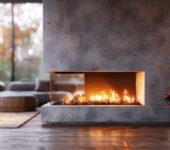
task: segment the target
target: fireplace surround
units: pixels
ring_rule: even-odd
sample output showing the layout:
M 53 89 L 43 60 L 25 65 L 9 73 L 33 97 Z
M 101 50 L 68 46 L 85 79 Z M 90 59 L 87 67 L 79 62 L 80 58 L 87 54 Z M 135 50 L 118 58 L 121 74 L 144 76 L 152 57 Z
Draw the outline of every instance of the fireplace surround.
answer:
M 80 73 L 85 74 L 86 83 L 85 84 L 85 91 L 88 97 L 90 87 L 89 83 L 94 81 L 97 85 L 99 82 L 94 80 L 90 80 L 93 75 L 97 77 L 104 73 L 108 73 L 115 77 L 117 72 L 121 78 L 117 81 L 125 80 L 127 78 L 122 73 L 134 73 L 135 79 L 132 79 L 130 91 L 137 100 L 140 96 L 140 105 L 93 105 L 79 105 L 72 103 L 75 105 L 51 105 L 50 103 L 42 107 L 42 123 L 66 123 L 70 122 L 87 123 L 106 122 L 104 123 L 125 122 L 138 122 L 142 123 L 149 122 L 170 122 L 170 108 L 164 105 L 163 96 L 165 92 L 170 91 L 170 82 L 169 78 L 170 70 L 170 50 L 169 52 L 170 42 L 169 34 L 170 14 L 169 8 L 170 2 L 166 0 L 163 2 L 160 0 L 134 0 L 130 1 L 120 0 L 92 0 L 76 0 L 72 1 L 62 0 L 44 0 L 43 4 L 44 8 L 44 70 L 54 77 L 58 73 Z M 113 81 L 109 79 L 109 84 Z M 110 89 L 116 89 L 114 86 Z M 143 75 L 143 79 L 139 78 Z M 100 81 L 104 81 L 103 77 Z M 95 90 L 97 88 L 91 87 Z
M 169 117 L 170 111 L 169 107 L 165 106 L 147 106 L 145 100 L 145 71 L 129 72 L 100 72 L 92 71 L 90 72 L 51 72 L 50 75 L 51 96 L 50 97 L 51 101 L 47 104 L 42 107 L 42 111 L 41 115 L 42 117 L 42 123 L 102 123 L 162 123 L 170 121 Z M 68 97 L 70 96 L 56 98 L 55 93 L 53 96 L 53 91 L 57 90 L 57 87 L 56 87 L 58 80 L 57 76 L 72 75 L 70 76 L 78 75 L 76 74 L 83 76 L 84 90 L 78 91 L 78 94 L 74 94 L 79 96 L 83 93 L 87 98 L 84 100 L 80 99 L 76 102 L 74 96 Z M 97 99 L 97 103 L 94 101 L 90 101 L 90 103 L 85 100 L 89 100 L 90 95 L 95 93 L 100 94 L 99 90 L 100 91 L 106 90 L 105 91 L 112 89 L 120 92 L 115 92 L 121 97 L 120 91 L 121 91 L 125 88 L 129 91 L 134 95 L 135 99 L 135 103 L 116 103 L 115 101 L 112 103 L 104 101 L 98 101 L 101 99 Z M 107 97 L 110 98 L 110 95 Z

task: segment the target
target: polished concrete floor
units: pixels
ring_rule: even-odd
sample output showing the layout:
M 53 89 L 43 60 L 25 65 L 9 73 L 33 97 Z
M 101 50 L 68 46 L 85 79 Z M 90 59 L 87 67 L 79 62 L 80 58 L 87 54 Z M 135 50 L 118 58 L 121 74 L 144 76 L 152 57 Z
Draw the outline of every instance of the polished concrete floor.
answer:
M 130 125 L 68 125 L 57 125 L 59 126 L 49 125 L 41 126 L 40 115 L 34 118 L 24 126 L 18 129 L 0 129 L 0 150 L 73 150 L 83 149 L 94 150 L 139 150 L 143 149 L 166 150 L 170 150 L 170 126 L 166 125 L 134 125 L 128 126 Z

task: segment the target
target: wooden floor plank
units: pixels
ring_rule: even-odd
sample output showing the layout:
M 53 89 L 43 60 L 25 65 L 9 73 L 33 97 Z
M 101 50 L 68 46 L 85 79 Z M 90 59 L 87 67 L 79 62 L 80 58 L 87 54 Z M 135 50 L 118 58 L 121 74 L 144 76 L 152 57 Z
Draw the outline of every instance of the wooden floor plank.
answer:
M 13 149 L 18 150 L 57 150 L 69 150 L 71 149 L 76 150 L 80 149 L 99 150 L 104 150 L 102 149 L 110 150 L 114 149 L 116 150 L 123 149 L 128 150 L 132 149 L 136 150 L 145 149 L 162 149 L 166 150 L 170 149 L 170 126 L 162 126 L 157 125 L 147 126 L 141 126 L 134 125 L 128 126 L 116 125 L 88 126 L 83 125 L 75 126 L 69 125 L 65 126 L 59 125 L 61 126 L 51 126 L 49 125 L 45 126 L 41 126 L 40 115 L 34 118 L 29 122 L 21 128 L 17 129 L 0 129 L 0 150 L 9 150 Z

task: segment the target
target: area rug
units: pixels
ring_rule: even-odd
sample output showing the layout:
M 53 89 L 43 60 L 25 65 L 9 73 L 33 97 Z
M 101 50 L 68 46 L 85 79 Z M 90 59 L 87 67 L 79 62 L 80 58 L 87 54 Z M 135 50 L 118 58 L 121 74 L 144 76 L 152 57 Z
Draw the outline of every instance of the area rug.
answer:
M 30 120 L 39 114 L 39 112 L 37 111 L 33 112 L 26 112 L 12 113 L 0 112 L 0 129 L 7 128 L 18 128 L 22 126 Z

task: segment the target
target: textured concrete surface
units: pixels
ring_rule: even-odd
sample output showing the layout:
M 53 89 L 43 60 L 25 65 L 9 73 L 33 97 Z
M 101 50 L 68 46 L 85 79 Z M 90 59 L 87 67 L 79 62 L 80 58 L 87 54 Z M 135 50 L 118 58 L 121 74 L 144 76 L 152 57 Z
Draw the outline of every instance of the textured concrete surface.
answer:
M 44 71 L 88 71 L 92 70 L 109 71 L 136 71 L 141 70 L 146 72 L 146 105 L 162 105 L 163 92 L 170 91 L 170 81 L 169 77 L 170 73 L 170 7 L 170 0 L 164 0 L 105 0 L 43 0 L 44 8 Z
M 156 107 L 136 106 L 109 106 L 111 105 L 105 106 L 101 106 L 83 105 L 85 106 L 79 105 L 71 105 L 73 106 L 67 105 L 53 105 L 47 104 L 42 107 L 41 112 L 41 117 L 42 123 L 70 123 L 68 122 L 75 123 L 95 123 L 99 122 L 114 123 L 144 123 L 157 123 L 170 122 L 170 108 L 168 107 L 162 107 L 160 106 Z

